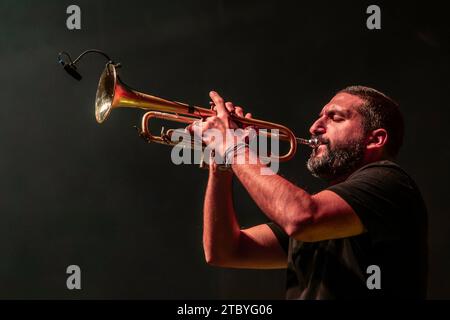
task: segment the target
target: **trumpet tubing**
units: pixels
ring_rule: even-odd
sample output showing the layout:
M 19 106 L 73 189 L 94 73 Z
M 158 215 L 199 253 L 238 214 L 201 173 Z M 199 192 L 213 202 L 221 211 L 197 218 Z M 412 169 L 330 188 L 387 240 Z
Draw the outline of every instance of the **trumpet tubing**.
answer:
M 149 121 L 156 118 L 163 119 L 175 122 L 189 124 L 197 120 L 216 115 L 215 111 L 210 109 L 194 106 L 179 102 L 167 100 L 162 98 L 139 92 L 129 87 L 121 81 L 117 73 L 116 67 L 113 63 L 109 62 L 106 66 L 100 78 L 97 89 L 95 105 L 95 115 L 98 123 L 104 122 L 108 117 L 113 109 L 124 107 L 133 108 L 139 108 L 147 111 L 142 118 L 140 135 L 145 138 L 150 142 L 171 145 L 175 144 L 170 139 L 170 130 L 166 132 L 162 131 L 160 136 L 152 135 L 149 129 Z M 282 155 L 278 156 L 274 156 L 270 159 L 282 162 L 292 159 L 295 154 L 298 143 L 314 146 L 318 142 L 313 139 L 309 140 L 296 137 L 290 129 L 282 125 L 266 121 L 256 119 L 240 117 L 234 114 L 231 114 L 232 119 L 242 128 L 250 126 L 254 128 L 258 134 L 265 134 L 278 139 L 289 142 L 290 146 L 289 151 Z M 280 134 L 267 133 L 263 133 L 262 129 L 271 130 L 277 129 Z

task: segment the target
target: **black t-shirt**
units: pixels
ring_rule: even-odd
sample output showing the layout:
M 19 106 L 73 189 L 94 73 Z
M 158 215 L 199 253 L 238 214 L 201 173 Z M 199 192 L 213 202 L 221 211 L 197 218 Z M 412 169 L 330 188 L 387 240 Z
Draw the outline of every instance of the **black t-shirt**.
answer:
M 304 242 L 289 238 L 275 223 L 268 223 L 288 255 L 287 284 L 286 299 L 329 299 L 402 298 L 422 299 L 426 297 L 427 275 L 427 214 L 425 205 L 419 190 L 413 180 L 395 163 L 388 161 L 379 161 L 367 165 L 357 170 L 344 181 L 326 189 L 337 194 L 351 206 L 362 222 L 366 230 L 363 234 L 351 237 L 314 242 Z M 372 265 L 379 266 L 381 289 L 369 289 L 367 283 L 374 271 L 366 269 Z

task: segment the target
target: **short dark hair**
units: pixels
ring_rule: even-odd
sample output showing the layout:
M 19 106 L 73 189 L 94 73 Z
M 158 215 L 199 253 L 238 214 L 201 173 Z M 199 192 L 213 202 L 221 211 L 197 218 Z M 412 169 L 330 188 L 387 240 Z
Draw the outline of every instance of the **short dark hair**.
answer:
M 388 133 L 388 141 L 386 145 L 386 151 L 390 156 L 395 157 L 398 153 L 403 143 L 404 127 L 403 117 L 400 111 L 398 103 L 386 95 L 375 89 L 368 87 L 358 85 L 356 86 L 349 86 L 339 91 L 338 93 L 347 93 L 359 97 L 365 102 L 359 109 L 359 111 L 363 118 L 363 125 L 366 133 L 381 128 L 385 129 Z

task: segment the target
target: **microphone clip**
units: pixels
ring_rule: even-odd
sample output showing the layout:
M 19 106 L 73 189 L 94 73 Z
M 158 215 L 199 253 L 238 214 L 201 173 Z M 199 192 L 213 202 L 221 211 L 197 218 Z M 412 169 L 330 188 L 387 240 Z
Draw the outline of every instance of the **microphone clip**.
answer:
M 94 49 L 90 49 L 85 51 L 79 55 L 76 59 L 72 61 L 70 54 L 64 51 L 60 52 L 58 55 L 58 63 L 59 63 L 63 66 L 64 70 L 74 78 L 79 81 L 83 78 L 81 75 L 77 70 L 76 64 L 80 61 L 83 56 L 90 53 L 96 53 L 104 56 L 109 62 L 114 64 L 114 63 L 110 57 L 104 52 L 99 50 Z M 66 60 L 62 57 L 65 56 Z

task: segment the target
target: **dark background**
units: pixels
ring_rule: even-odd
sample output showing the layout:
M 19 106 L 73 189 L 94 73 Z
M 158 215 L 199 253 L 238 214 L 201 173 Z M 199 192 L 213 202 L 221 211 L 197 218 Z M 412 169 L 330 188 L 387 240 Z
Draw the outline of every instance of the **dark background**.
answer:
M 450 249 L 448 185 L 450 154 L 448 129 L 449 105 L 449 22 L 444 6 L 428 1 L 418 4 L 407 2 L 381 3 L 383 29 L 371 31 L 366 28 L 366 9 L 370 2 L 356 2 L 214 1 L 49 1 L 1 0 L 0 5 L 0 59 L 2 67 L 0 74 L 0 298 L 280 298 L 284 298 L 284 271 L 229 270 L 210 267 L 204 261 L 202 246 L 202 205 L 207 173 L 191 165 L 176 166 L 170 162 L 170 148 L 159 145 L 148 145 L 138 138 L 132 126 L 140 123 L 141 111 L 119 109 L 101 126 L 94 120 L 94 95 L 104 61 L 100 56 L 86 56 L 79 66 L 84 80 L 79 83 L 67 75 L 56 62 L 57 52 L 67 50 L 74 56 L 88 48 L 103 49 L 123 64 L 120 75 L 129 85 L 145 92 L 175 100 L 207 106 L 209 90 L 214 89 L 259 118 L 285 124 L 300 136 L 307 136 L 309 127 L 322 107 L 337 90 L 354 83 L 372 86 L 394 97 L 401 105 L 406 121 L 406 139 L 398 162 L 416 179 L 428 206 L 430 222 L 430 298 L 450 298 Z M 302 147 L 294 160 L 281 166 L 281 175 L 312 192 L 325 186 L 304 169 L 309 150 Z M 267 221 L 242 188 L 235 184 L 235 201 L 241 225 L 247 227 Z M 66 287 L 66 267 L 73 263 L 82 268 L 82 291 L 69 291 Z M 82 30 L 70 31 L 66 28 L 66 8 L 71 4 L 80 5 L 82 14 Z

